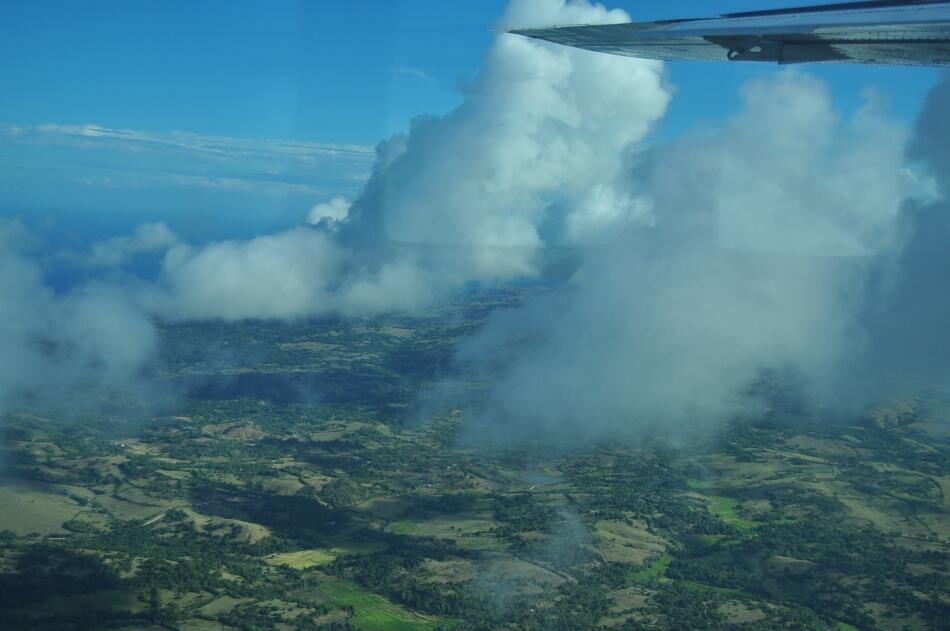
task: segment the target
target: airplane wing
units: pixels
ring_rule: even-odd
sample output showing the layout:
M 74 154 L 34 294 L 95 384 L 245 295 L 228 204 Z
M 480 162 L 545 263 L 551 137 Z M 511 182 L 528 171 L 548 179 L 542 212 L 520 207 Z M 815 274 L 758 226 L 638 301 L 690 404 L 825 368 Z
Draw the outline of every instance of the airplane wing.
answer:
M 663 60 L 761 61 L 785 64 L 820 62 L 946 66 L 950 65 L 950 2 L 930 0 L 879 0 L 809 7 L 726 14 L 717 18 L 668 20 L 656 22 L 513 29 L 511 33 L 594 51 L 627 56 Z

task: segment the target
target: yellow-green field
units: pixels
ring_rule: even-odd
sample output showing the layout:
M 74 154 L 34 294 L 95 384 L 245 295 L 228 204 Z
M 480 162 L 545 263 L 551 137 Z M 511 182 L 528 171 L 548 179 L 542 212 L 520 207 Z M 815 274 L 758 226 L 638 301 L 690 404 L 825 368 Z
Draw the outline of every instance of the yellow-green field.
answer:
M 721 496 L 709 495 L 705 496 L 709 503 L 710 512 L 721 519 L 725 522 L 736 527 L 745 532 L 751 531 L 756 527 L 755 523 L 737 516 L 735 512 L 738 505 L 738 501 L 732 498 Z
M 597 524 L 594 536 L 595 546 L 605 560 L 612 562 L 642 564 L 666 550 L 668 543 L 662 539 L 648 532 L 644 526 L 636 527 L 620 521 L 602 521 Z
M 329 550 L 315 549 L 295 552 L 283 553 L 271 555 L 266 558 L 267 563 L 274 565 L 282 565 L 300 570 L 315 566 L 320 566 L 330 564 L 336 559 L 338 555 L 333 553 Z
M 284 565 L 298 570 L 330 564 L 337 558 L 341 556 L 359 554 L 371 554 L 385 549 L 385 545 L 381 543 L 349 543 L 342 545 L 325 548 L 311 549 L 285 553 L 274 554 L 266 557 L 267 564 L 276 565 Z
M 320 590 L 329 596 L 340 606 L 353 606 L 354 613 L 351 619 L 352 624 L 367 631 L 425 631 L 454 626 L 455 622 L 444 618 L 419 614 L 393 603 L 384 597 L 367 592 L 350 582 L 329 582 L 320 585 Z

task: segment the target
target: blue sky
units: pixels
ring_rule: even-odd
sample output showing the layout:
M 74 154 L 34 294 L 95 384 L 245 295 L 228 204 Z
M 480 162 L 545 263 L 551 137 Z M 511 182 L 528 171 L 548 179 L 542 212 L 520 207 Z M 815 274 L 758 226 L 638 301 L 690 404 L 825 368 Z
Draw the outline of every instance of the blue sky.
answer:
M 504 0 L 410 0 L 222 2 L 121 0 L 87 2 L 8 0 L 0 4 L 0 126 L 9 133 L 0 136 L 0 214 L 19 216 L 37 225 L 45 222 L 81 241 L 97 231 L 122 231 L 144 220 L 165 219 L 183 234 L 199 240 L 264 232 L 297 221 L 311 205 L 340 193 L 354 195 L 372 161 L 368 149 L 394 132 L 404 131 L 414 115 L 447 113 L 461 101 L 460 86 L 474 78 L 493 35 L 489 30 L 505 6 Z M 658 135 L 673 135 L 698 123 L 719 120 L 736 109 L 738 87 L 748 78 L 777 71 L 775 66 L 671 63 L 669 75 L 679 91 Z M 894 110 L 910 120 L 939 74 L 930 69 L 827 66 L 808 70 L 828 81 L 842 110 L 854 108 L 864 87 L 873 86 L 890 97 Z M 776 0 L 686 0 L 671 7 L 659 0 L 618 0 L 606 3 L 645 20 L 787 5 Z M 303 148 L 269 144 L 222 158 L 208 147 L 207 136 L 235 139 L 267 139 L 300 142 Z M 80 125 L 96 125 L 108 130 L 135 130 L 149 136 L 122 139 L 76 133 Z M 170 132 L 187 132 L 161 151 L 116 151 L 116 143 L 140 143 L 153 148 Z M 304 169 L 296 158 L 300 150 L 312 159 Z

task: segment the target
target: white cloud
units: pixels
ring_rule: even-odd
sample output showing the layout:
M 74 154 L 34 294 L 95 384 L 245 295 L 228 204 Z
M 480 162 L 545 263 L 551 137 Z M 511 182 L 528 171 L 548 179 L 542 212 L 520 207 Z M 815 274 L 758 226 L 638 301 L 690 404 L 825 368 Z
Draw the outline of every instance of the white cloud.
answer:
M 654 148 L 628 177 L 649 202 L 654 221 L 629 226 L 616 243 L 600 249 L 583 265 L 569 288 L 515 312 L 499 315 L 485 331 L 467 342 L 461 354 L 463 370 L 493 374 L 497 384 L 487 398 L 489 408 L 483 421 L 509 422 L 516 430 L 571 438 L 634 431 L 658 422 L 671 430 L 718 421 L 758 402 L 745 396 L 754 381 L 769 370 L 798 378 L 812 400 L 831 406 L 844 403 L 846 385 L 854 385 L 852 368 L 870 343 L 864 318 L 873 272 L 900 252 L 905 240 L 902 207 L 928 189 L 904 166 L 908 129 L 871 102 L 845 122 L 833 109 L 826 85 L 804 74 L 784 72 L 749 83 L 743 90 L 744 110 L 717 130 L 687 136 L 671 144 Z M 882 252 L 890 258 L 839 256 Z M 801 250 L 823 256 L 794 256 Z
M 509 35 L 500 35 L 490 49 L 482 75 L 459 108 L 444 117 L 419 119 L 407 137 L 396 137 L 378 147 L 374 178 L 354 204 L 341 197 L 313 207 L 307 221 L 320 229 L 300 229 L 243 242 L 216 243 L 201 248 L 175 247 L 166 257 L 161 286 L 152 299 L 163 318 L 291 318 L 337 311 L 352 315 L 417 310 L 474 282 L 494 282 L 536 274 L 545 239 L 540 230 L 557 216 L 566 224 L 559 232 L 577 240 L 616 230 L 644 212 L 644 202 L 631 194 L 621 180 L 625 151 L 642 140 L 665 110 L 670 97 L 660 63 L 599 55 Z M 625 15 L 583 3 L 514 1 L 507 20 L 530 17 L 542 21 L 555 17 L 616 21 Z
M 314 225 L 318 224 L 322 221 L 340 222 L 345 220 L 349 212 L 352 203 L 344 197 L 338 196 L 328 202 L 316 204 L 309 212 L 307 218 L 307 223 Z
M 906 125 L 886 116 L 882 105 L 870 93 L 863 107 L 849 120 L 842 123 L 833 108 L 829 88 L 813 77 L 788 71 L 775 77 L 753 81 L 744 86 L 745 115 L 732 121 L 707 149 L 716 165 L 718 195 L 713 199 L 719 218 L 720 238 L 725 245 L 768 252 L 854 256 L 893 252 L 901 235 L 894 228 L 903 200 L 925 193 L 927 185 L 906 168 L 904 150 L 910 133 Z
M 338 278 L 343 260 L 343 252 L 322 232 L 303 227 L 246 241 L 222 241 L 198 248 L 179 244 L 167 253 L 163 264 L 162 285 L 146 299 L 158 315 L 173 320 L 200 319 L 238 320 L 247 318 L 290 319 L 311 316 L 332 311 L 334 307 L 329 285 Z
M 344 314 L 358 316 L 377 313 L 396 312 L 412 313 L 427 305 L 432 304 L 445 295 L 444 290 L 445 279 L 440 279 L 437 271 L 425 268 L 408 258 L 401 258 L 384 264 L 376 272 L 355 274 L 340 291 L 338 310 Z
M 505 13 L 496 25 L 500 29 L 509 29 L 561 25 L 594 24 L 608 24 L 630 22 L 629 14 L 619 9 L 608 10 L 600 3 L 592 3 L 587 0 L 515 0 L 510 2 Z
M 356 191 L 367 179 L 374 159 L 373 148 L 356 145 L 336 145 L 264 138 L 247 139 L 179 132 L 160 133 L 138 130 L 109 128 L 96 125 L 71 125 L 43 124 L 29 127 L 0 126 L 0 142 L 41 147 L 61 153 L 76 152 L 97 152 L 97 161 L 70 158 L 71 169 L 79 171 L 75 179 L 84 185 L 98 187 L 196 188 L 232 192 L 315 196 L 325 194 L 326 190 Z
M 404 66 L 393 67 L 392 72 L 398 75 L 412 77 L 425 80 L 432 80 L 433 77 L 421 69 Z
M 3 360 L 0 364 L 0 414 L 27 400 L 40 400 L 64 405 L 69 413 L 77 410 L 77 394 L 141 391 L 144 383 L 139 377 L 155 356 L 157 338 L 150 317 L 135 305 L 123 288 L 94 283 L 62 296 L 57 295 L 45 285 L 40 265 L 20 248 L 28 238 L 20 225 L 0 221 L 0 326 L 0 346 L 3 350 Z
M 481 76 L 468 92 L 462 106 L 441 118 L 421 118 L 414 122 L 410 136 L 383 145 L 374 177 L 363 197 L 356 202 L 350 215 L 360 215 L 355 224 L 363 232 L 368 222 L 381 237 L 400 243 L 455 248 L 455 254 L 444 274 L 466 281 L 499 281 L 536 274 L 544 239 L 540 229 L 556 216 L 566 216 L 573 229 L 566 234 L 588 239 L 591 225 L 602 231 L 615 230 L 635 215 L 639 204 L 619 179 L 627 148 L 642 141 L 665 111 L 671 95 L 658 62 L 603 55 L 548 44 L 512 35 L 500 35 L 489 50 Z M 628 19 L 625 13 L 582 2 L 514 0 L 500 24 L 559 21 L 614 22 Z M 590 190 L 600 191 L 593 201 Z
M 79 257 L 83 263 L 91 267 L 117 267 L 125 264 L 136 256 L 145 253 L 162 252 L 179 242 L 177 236 L 163 223 L 140 224 L 131 235 L 114 237 L 94 244 L 88 254 Z
M 321 158 L 351 156 L 363 160 L 372 159 L 373 148 L 359 145 L 339 145 L 263 138 L 249 139 L 208 135 L 176 131 L 165 133 L 151 132 L 142 130 L 110 128 L 92 124 L 82 125 L 66 125 L 50 123 L 24 127 L 7 126 L 2 128 L 7 136 L 24 143 L 69 145 L 87 149 L 107 147 L 132 152 L 173 153 L 187 154 L 217 160 L 229 160 L 239 158 L 273 159 L 278 158 L 290 158 L 304 163 L 316 164 Z

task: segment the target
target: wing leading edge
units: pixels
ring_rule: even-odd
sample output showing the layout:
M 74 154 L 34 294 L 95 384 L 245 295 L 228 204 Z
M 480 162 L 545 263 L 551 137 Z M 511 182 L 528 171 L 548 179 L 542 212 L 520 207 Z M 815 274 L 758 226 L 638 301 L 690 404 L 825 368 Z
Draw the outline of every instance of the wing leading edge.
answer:
M 657 22 L 570 26 L 533 29 L 514 29 L 509 32 L 533 38 L 604 53 L 661 60 L 762 61 L 784 64 L 826 62 L 940 66 L 950 66 L 950 1 L 910 0 L 905 2 L 877 1 L 724 15 L 720 18 L 672 20 Z

